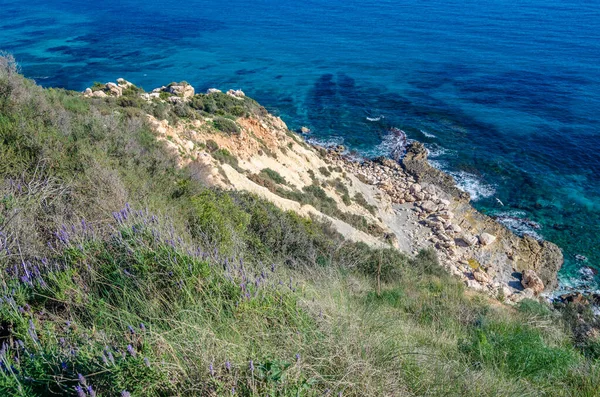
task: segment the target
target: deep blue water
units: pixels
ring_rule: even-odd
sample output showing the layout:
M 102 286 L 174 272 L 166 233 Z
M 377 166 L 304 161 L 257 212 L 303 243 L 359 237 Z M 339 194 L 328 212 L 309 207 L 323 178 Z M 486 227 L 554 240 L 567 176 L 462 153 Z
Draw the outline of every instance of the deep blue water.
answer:
M 308 125 L 317 139 L 340 143 L 369 155 L 384 152 L 386 132 L 391 125 L 405 130 L 410 138 L 426 142 L 436 165 L 452 173 L 473 198 L 477 208 L 492 215 L 511 216 L 505 223 L 556 242 L 563 248 L 567 261 L 561 276 L 564 283 L 572 283 L 583 265 L 600 268 L 599 237 L 600 213 L 600 3 L 568 0 L 427 0 L 382 0 L 375 2 L 348 0 L 280 0 L 180 1 L 166 0 L 85 2 L 69 0 L 0 0 L 0 48 L 15 54 L 24 74 L 43 85 L 82 90 L 95 81 L 113 81 L 120 76 L 148 89 L 173 81 L 187 80 L 199 90 L 210 88 L 240 88 L 284 119 L 292 129 Z M 574 259 L 577 253 L 590 258 L 586 263 Z M 519 219 L 528 219 L 540 225 L 537 229 Z

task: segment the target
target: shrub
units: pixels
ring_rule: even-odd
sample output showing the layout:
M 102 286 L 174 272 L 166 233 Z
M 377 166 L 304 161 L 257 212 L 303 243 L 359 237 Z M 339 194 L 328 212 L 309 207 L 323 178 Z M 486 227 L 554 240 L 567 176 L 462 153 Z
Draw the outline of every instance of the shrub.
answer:
M 371 213 L 372 215 L 376 215 L 377 207 L 368 203 L 364 196 L 360 193 L 356 193 L 354 197 L 354 200 L 357 204 L 361 206 Z
M 273 170 L 269 168 L 266 168 L 261 170 L 260 174 L 262 177 L 267 178 L 278 184 L 284 185 L 288 183 L 287 182 L 284 177 L 281 176 L 278 172 Z
M 233 121 L 224 117 L 214 117 L 213 124 L 216 129 L 227 134 L 232 135 L 237 135 L 241 132 L 240 128 L 235 121 Z
M 342 200 L 346 206 L 352 205 L 351 204 L 351 200 L 350 198 L 348 189 L 340 178 L 337 178 L 333 181 L 329 181 L 329 185 L 333 187 L 342 197 Z
M 239 167 L 238 163 L 238 159 L 234 156 L 225 148 L 222 148 L 212 152 L 213 159 L 214 158 L 222 164 L 228 164 L 239 172 L 243 172 Z
M 319 170 L 322 175 L 326 177 L 330 177 L 331 175 L 331 173 L 326 167 L 322 166 L 324 167 L 320 167 Z
M 214 141 L 214 140 L 210 139 L 206 141 L 206 147 L 208 151 L 212 153 L 213 152 L 217 151 L 219 148 L 218 144 Z
M 266 110 L 255 101 L 247 97 L 241 99 L 235 98 L 224 93 L 213 93 L 209 95 L 199 94 L 194 96 L 190 102 L 190 106 L 194 109 L 212 115 L 229 116 L 233 116 L 234 118 L 252 115 L 259 117 L 263 117 L 267 114 Z
M 226 254 L 237 254 L 243 250 L 246 236 L 246 230 L 250 221 L 250 216 L 239 208 L 229 196 L 222 192 L 218 192 L 211 190 L 207 190 L 191 199 L 192 211 L 190 216 L 189 225 L 192 236 L 202 242 L 205 246 L 210 247 Z

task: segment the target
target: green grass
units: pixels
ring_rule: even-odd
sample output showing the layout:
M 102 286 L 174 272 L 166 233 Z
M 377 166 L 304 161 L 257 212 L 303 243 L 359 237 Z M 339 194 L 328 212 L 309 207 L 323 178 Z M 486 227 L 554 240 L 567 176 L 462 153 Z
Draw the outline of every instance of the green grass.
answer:
M 183 170 L 145 122 L 145 112 L 178 120 L 174 105 L 157 103 L 130 106 L 113 99 L 85 99 L 76 93 L 41 88 L 17 74 L 10 59 L 0 57 L 0 276 L 0 396 L 77 395 L 77 387 L 92 387 L 97 396 L 117 396 L 126 390 L 133 396 L 164 396 L 231 395 L 254 396 L 376 396 L 399 395 L 456 396 L 597 396 L 600 377 L 596 342 L 578 328 L 590 314 L 580 307 L 570 307 L 558 313 L 541 304 L 526 301 L 515 309 L 491 305 L 485 297 L 465 293 L 463 285 L 440 268 L 434 251 L 423 251 L 413 258 L 391 249 L 377 249 L 345 240 L 327 224 L 286 212 L 251 194 L 205 188 L 193 165 Z M 316 184 L 300 192 L 290 192 L 297 199 L 341 217 L 333 200 Z M 209 141 L 205 144 L 213 154 L 222 150 Z M 235 103 L 219 96 L 222 108 Z

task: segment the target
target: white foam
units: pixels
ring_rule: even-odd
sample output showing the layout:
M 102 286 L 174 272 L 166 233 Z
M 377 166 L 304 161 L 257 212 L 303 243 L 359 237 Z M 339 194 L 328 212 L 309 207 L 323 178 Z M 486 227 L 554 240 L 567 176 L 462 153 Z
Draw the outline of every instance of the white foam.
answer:
M 383 118 L 385 118 L 385 116 L 381 115 L 378 117 L 373 117 L 375 118 L 370 117 L 366 117 L 366 120 L 373 122 L 375 122 L 379 121 Z
M 440 157 L 441 157 L 449 153 L 449 150 L 439 145 L 435 144 L 425 144 L 426 150 L 427 150 L 428 160 L 430 160 L 430 164 L 432 161 L 429 159 L 434 159 Z
M 456 183 L 457 187 L 466 192 L 469 193 L 472 201 L 477 201 L 483 198 L 492 197 L 496 192 L 494 187 L 484 183 L 474 175 L 463 171 L 445 171 L 453 177 Z
M 528 219 L 519 217 L 525 215 L 525 213 L 521 211 L 509 211 L 497 214 L 496 215 L 496 220 L 502 224 L 515 233 L 521 236 L 525 235 L 529 235 L 537 240 L 542 240 L 542 236 L 537 232 L 541 227 L 538 223 Z
M 308 142 L 308 143 L 325 147 L 327 148 L 336 146 L 343 145 L 344 141 L 344 138 L 339 136 L 335 136 L 337 137 L 332 137 L 325 139 L 323 139 L 311 137 L 305 140 Z
M 419 131 L 426 137 L 429 138 L 437 138 L 437 136 L 426 131 L 422 130 Z
M 382 140 L 378 145 L 371 149 L 362 152 L 366 157 L 389 156 L 393 150 L 397 148 L 398 144 L 398 136 L 391 132 L 384 136 Z M 410 139 L 406 139 L 407 144 L 408 144 L 414 141 Z

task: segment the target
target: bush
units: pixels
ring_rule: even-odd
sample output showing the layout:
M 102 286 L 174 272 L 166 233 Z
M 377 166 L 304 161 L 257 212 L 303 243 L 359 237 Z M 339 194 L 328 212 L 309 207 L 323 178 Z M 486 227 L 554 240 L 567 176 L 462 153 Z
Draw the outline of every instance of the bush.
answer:
M 366 209 L 368 211 L 373 215 L 375 216 L 376 215 L 377 207 L 368 203 L 364 196 L 360 193 L 357 193 L 354 197 L 354 201 L 359 205 Z
M 228 164 L 238 171 L 238 172 L 242 172 L 238 165 L 238 159 L 230 153 L 227 149 L 222 148 L 212 152 L 213 159 L 214 158 L 222 164 Z
M 227 116 L 231 116 L 235 118 L 253 115 L 259 117 L 263 117 L 267 115 L 266 110 L 255 101 L 250 98 L 246 97 L 239 99 L 223 93 L 213 93 L 209 95 L 199 94 L 194 96 L 190 102 L 190 106 L 194 109 L 212 115 Z
M 260 175 L 264 178 L 271 179 L 274 183 L 278 184 L 285 185 L 288 183 L 287 182 L 284 177 L 281 176 L 278 172 L 273 170 L 269 168 L 266 168 L 261 170 Z
M 243 251 L 246 237 L 246 230 L 250 222 L 250 216 L 235 205 L 234 201 L 226 193 L 207 190 L 191 199 L 192 211 L 189 222 L 191 232 L 193 237 L 201 241 L 203 245 L 219 251 L 225 254 L 238 254 Z
M 213 124 L 216 129 L 227 134 L 232 135 L 237 135 L 241 132 L 240 128 L 235 121 L 222 117 L 214 117 Z
M 319 170 L 322 175 L 326 177 L 330 177 L 331 176 L 331 172 L 325 167 L 320 167 Z

